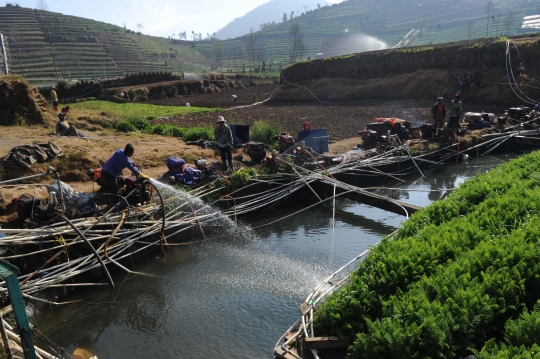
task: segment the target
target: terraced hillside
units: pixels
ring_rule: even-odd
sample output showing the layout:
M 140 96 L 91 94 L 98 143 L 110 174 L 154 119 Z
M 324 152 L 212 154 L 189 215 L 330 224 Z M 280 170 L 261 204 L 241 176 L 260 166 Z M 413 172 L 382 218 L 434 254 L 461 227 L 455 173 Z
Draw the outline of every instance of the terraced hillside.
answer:
M 172 44 L 171 40 L 139 34 L 124 28 L 87 19 L 50 12 L 13 6 L 0 7 L 0 32 L 6 36 L 9 54 L 10 73 L 24 76 L 34 83 L 50 83 L 60 80 L 106 78 L 118 77 L 130 73 L 166 71 L 181 72 L 197 72 L 209 68 L 210 62 L 187 42 Z
M 512 36 L 537 30 L 521 30 L 523 16 L 540 13 L 540 2 L 533 1 L 494 0 L 489 13 L 489 24 L 486 6 L 488 0 L 462 0 L 458 1 L 438 0 L 348 0 L 339 4 L 312 10 L 288 21 L 265 27 L 254 35 L 253 47 L 250 34 L 232 40 L 241 43 L 242 51 L 224 53 L 220 61 L 226 67 L 243 62 L 248 67 L 261 65 L 262 61 L 277 63 L 286 63 L 290 42 L 289 32 L 291 25 L 298 24 L 303 33 L 306 50 L 303 55 L 303 59 L 323 58 L 396 46 L 412 29 L 418 30 L 406 46 L 426 45 L 487 37 Z M 202 43 L 197 45 L 200 52 L 209 58 L 213 57 L 213 46 L 209 43 Z M 220 42 L 224 48 L 231 40 Z
M 299 25 L 304 37 L 305 50 L 300 59 L 323 58 L 395 46 L 412 29 L 416 29 L 406 46 L 434 44 L 486 37 L 512 36 L 521 33 L 522 17 L 540 12 L 539 1 L 494 0 L 488 16 L 486 9 L 487 0 L 347 0 L 341 3 L 315 9 L 282 23 L 267 26 L 258 32 L 227 40 L 184 41 L 148 36 L 118 26 L 61 14 L 12 6 L 0 7 L 0 32 L 7 36 L 11 73 L 25 76 L 33 82 L 53 82 L 59 79 L 77 79 L 108 78 L 130 73 L 165 71 L 180 72 L 195 72 L 214 69 L 248 70 L 265 66 L 267 71 L 275 71 L 287 64 L 290 41 L 289 29 L 295 24 Z

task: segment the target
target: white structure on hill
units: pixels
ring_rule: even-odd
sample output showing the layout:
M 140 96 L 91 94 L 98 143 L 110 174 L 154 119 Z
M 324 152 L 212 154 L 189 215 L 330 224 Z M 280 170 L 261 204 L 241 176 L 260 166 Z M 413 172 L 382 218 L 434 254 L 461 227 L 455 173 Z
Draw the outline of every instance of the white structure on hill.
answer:
M 534 15 L 530 16 L 527 16 L 523 18 L 523 22 L 522 29 L 529 29 L 527 28 L 534 29 L 540 29 L 540 15 Z

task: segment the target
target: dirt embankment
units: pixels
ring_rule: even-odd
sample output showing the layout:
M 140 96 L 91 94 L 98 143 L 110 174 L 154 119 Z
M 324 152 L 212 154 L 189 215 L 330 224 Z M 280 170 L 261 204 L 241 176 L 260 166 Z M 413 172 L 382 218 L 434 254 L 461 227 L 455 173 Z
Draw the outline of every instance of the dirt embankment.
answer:
M 482 40 L 414 48 L 406 48 L 366 53 L 331 59 L 318 60 L 297 64 L 283 70 L 283 84 L 275 99 L 279 101 L 315 101 L 312 95 L 304 88 L 289 84 L 292 83 L 308 87 L 319 99 L 329 101 L 348 101 L 368 99 L 394 100 L 399 99 L 426 99 L 433 100 L 440 96 L 450 100 L 451 95 L 458 91 L 463 91 L 462 98 L 469 103 L 502 106 L 512 106 L 522 104 L 508 84 L 506 65 L 506 41 L 497 40 Z M 535 36 L 511 40 L 511 66 L 516 80 L 522 87 L 522 91 L 530 98 L 540 100 L 540 84 L 537 62 L 540 57 L 540 38 Z
M 0 75 L 0 125 L 30 125 L 41 124 L 46 125 L 52 118 L 48 105 L 44 98 L 40 95 L 37 89 L 29 84 L 25 79 L 17 76 L 7 75 Z

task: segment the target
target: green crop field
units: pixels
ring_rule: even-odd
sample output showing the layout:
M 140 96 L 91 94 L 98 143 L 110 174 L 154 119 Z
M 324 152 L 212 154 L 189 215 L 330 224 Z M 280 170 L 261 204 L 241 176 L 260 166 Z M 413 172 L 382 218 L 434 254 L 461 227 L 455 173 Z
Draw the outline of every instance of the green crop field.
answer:
M 450 358 L 465 357 L 470 354 L 483 358 L 537 358 L 540 347 L 540 266 L 538 259 L 540 252 L 540 224 L 537 220 L 540 212 L 540 151 L 519 158 L 465 182 L 448 199 L 437 202 L 414 214 L 403 226 L 392 240 L 386 239 L 359 266 L 348 285 L 333 294 L 318 310 L 315 322 L 315 331 L 318 336 L 334 335 L 353 338 L 354 342 L 348 351 L 350 358 Z
M 146 119 L 151 118 L 179 116 L 194 113 L 216 112 L 222 110 L 218 108 L 207 108 L 176 106 L 164 106 L 136 103 L 125 103 L 121 104 L 104 101 L 99 101 L 87 101 L 70 105 L 72 112 L 76 113 L 77 110 L 88 110 L 111 113 L 122 119 L 128 119 L 132 117 L 138 117 Z

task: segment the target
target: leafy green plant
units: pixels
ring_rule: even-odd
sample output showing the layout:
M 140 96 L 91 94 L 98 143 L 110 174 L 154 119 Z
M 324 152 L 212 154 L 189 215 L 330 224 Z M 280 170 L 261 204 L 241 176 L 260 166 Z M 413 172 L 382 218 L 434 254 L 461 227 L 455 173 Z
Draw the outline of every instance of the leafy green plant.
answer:
M 137 127 L 129 121 L 125 120 L 124 121 L 120 121 L 116 126 L 117 131 L 126 133 L 133 132 L 137 131 Z
M 257 177 L 257 172 L 255 169 L 249 168 L 243 168 L 242 170 L 236 171 L 230 179 L 230 184 L 231 182 L 232 189 L 240 188 L 248 184 L 250 178 L 253 177 Z
M 214 138 L 214 130 L 211 126 L 208 126 L 204 127 L 200 127 L 190 128 L 186 129 L 184 134 L 182 137 L 187 141 L 194 141 L 202 139 L 205 140 L 213 140 Z
M 535 263 L 540 253 L 538 240 L 540 229 L 537 218 L 540 211 L 540 183 L 537 169 L 540 165 L 540 152 L 535 152 L 501 166 L 496 169 L 467 181 L 446 200 L 437 202 L 416 213 L 403 225 L 392 241 L 385 239 L 359 266 L 352 276 L 349 284 L 333 294 L 318 309 L 315 322 L 315 332 L 319 335 L 337 335 L 356 339 L 349 351 L 350 357 L 394 357 L 396 352 L 405 357 L 455 357 L 470 354 L 471 350 L 481 350 L 492 339 L 498 340 L 503 337 L 505 327 L 508 343 L 496 342 L 494 346 L 508 353 L 525 352 L 539 343 L 525 337 L 521 342 L 517 338 L 524 337 L 523 332 L 531 332 L 531 338 L 537 338 L 536 314 L 524 315 L 516 323 L 510 322 L 524 308 L 531 308 L 540 298 L 540 266 Z
M 270 146 L 277 144 L 276 136 L 281 133 L 281 129 L 276 125 L 270 124 L 269 122 L 262 120 L 258 120 L 260 121 L 255 121 L 250 130 L 250 136 L 251 140 L 264 143 Z
M 130 116 L 126 118 L 126 121 L 132 124 L 137 130 L 142 131 L 149 131 L 152 126 L 146 119 L 136 116 Z

